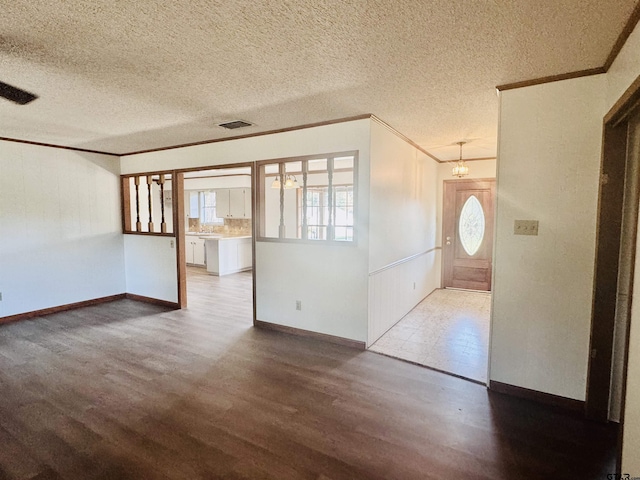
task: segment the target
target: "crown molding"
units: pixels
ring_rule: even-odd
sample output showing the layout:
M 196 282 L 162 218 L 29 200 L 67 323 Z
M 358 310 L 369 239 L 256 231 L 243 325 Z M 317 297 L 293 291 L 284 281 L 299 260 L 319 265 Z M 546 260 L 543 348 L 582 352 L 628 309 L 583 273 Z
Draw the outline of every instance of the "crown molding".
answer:
M 38 146 L 68 150 L 87 153 L 91 153 L 114 156 L 121 156 L 115 153 L 95 150 L 81 148 L 77 147 L 51 144 L 40 142 L 19 139 L 4 137 L 0 137 L 0 141 L 4 141 Z
M 607 73 L 640 20 L 640 2 L 637 4 L 613 46 L 603 66 L 599 67 L 549 76 L 534 79 L 511 83 L 496 86 L 497 91 L 503 91 L 559 81 Z

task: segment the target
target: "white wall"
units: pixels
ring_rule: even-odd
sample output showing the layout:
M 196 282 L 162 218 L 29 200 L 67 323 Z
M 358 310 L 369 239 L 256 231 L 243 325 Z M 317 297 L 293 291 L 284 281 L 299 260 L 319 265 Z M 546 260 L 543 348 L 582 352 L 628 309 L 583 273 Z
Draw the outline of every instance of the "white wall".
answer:
M 505 91 L 501 95 L 501 120 L 499 132 L 498 191 L 495 249 L 490 374 L 491 380 L 579 400 L 585 399 L 592 298 L 597 200 L 605 90 L 604 74 Z M 513 224 L 516 219 L 539 220 L 539 236 L 513 236 Z
M 436 249 L 437 163 L 406 142 L 380 123 L 373 121 L 371 131 L 370 215 L 369 284 L 369 326 L 368 345 L 372 344 L 427 295 L 440 285 L 440 250 Z
M 128 173 L 179 168 L 221 165 L 354 150 L 359 150 L 359 186 L 358 201 L 359 217 L 357 245 L 334 246 L 320 245 L 296 245 L 288 243 L 256 242 L 257 318 L 261 320 L 361 341 L 367 340 L 367 299 L 368 231 L 366 220 L 368 216 L 369 139 L 371 119 L 356 121 L 274 134 L 123 157 L 121 161 L 122 173 Z M 158 298 L 155 292 L 165 291 L 167 286 L 158 285 L 146 295 Z M 295 300 L 302 300 L 302 311 L 295 311 Z M 148 275 L 154 275 L 154 265 L 148 265 Z M 141 236 L 141 243 L 151 243 L 151 239 Z
M 125 292 L 123 242 L 121 231 L 119 186 L 119 161 L 114 157 L 10 142 L 0 141 L 0 290 L 2 297 L 0 304 L 0 317 L 48 308 L 118 294 Z
M 640 476 L 640 420 L 640 314 L 638 298 L 640 298 L 640 283 L 638 262 L 640 258 L 640 249 L 636 247 L 637 251 L 634 284 L 632 309 L 629 345 L 629 353 L 623 439 L 622 466 L 622 472 L 630 473 L 631 476 Z M 610 109 L 637 78 L 640 74 L 640 26 L 636 27 L 606 75 L 606 112 Z
M 126 285 L 126 292 L 156 299 L 177 303 L 178 299 L 177 286 L 177 265 L 175 243 L 175 237 L 146 236 L 133 234 L 124 236 L 124 246 Z

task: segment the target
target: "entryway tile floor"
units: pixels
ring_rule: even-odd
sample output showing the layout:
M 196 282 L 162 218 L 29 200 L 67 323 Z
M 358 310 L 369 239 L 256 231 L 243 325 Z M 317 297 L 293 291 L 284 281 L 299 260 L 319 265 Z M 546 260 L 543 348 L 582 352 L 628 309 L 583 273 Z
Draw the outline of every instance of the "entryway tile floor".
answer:
M 446 289 L 438 289 L 433 292 L 371 346 L 368 350 L 415 363 L 481 383 L 486 383 L 489 333 L 491 293 Z

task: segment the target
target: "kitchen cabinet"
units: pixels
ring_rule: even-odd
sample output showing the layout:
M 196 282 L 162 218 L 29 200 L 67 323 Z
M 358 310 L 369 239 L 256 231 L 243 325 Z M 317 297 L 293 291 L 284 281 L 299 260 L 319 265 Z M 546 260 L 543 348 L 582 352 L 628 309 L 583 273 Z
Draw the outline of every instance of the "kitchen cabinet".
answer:
M 207 271 L 212 274 L 220 276 L 252 269 L 252 243 L 250 235 L 242 237 L 231 237 L 215 239 L 216 238 L 206 239 Z
M 247 188 L 233 188 L 231 189 L 220 189 L 216 190 L 216 211 L 219 218 L 231 218 L 235 219 L 240 218 L 251 218 L 251 189 Z
M 205 258 L 205 240 L 202 238 L 187 235 L 186 238 L 185 247 L 186 263 L 192 265 L 205 266 L 206 263 Z

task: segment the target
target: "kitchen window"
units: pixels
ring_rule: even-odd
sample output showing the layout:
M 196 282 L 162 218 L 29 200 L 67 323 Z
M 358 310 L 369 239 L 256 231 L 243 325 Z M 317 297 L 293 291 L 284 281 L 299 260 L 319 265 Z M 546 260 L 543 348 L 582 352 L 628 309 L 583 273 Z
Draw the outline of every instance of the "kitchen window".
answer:
M 342 244 L 355 242 L 356 191 L 357 151 L 325 155 L 293 158 L 276 161 L 259 162 L 259 205 L 259 240 L 300 241 L 311 243 L 329 242 Z
M 200 225 L 224 225 L 224 219 L 218 216 L 216 208 L 216 191 L 190 191 L 189 199 L 190 205 L 189 212 L 189 216 L 191 219 L 198 218 Z

